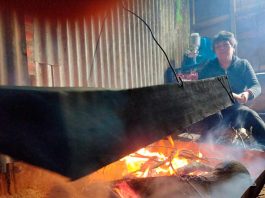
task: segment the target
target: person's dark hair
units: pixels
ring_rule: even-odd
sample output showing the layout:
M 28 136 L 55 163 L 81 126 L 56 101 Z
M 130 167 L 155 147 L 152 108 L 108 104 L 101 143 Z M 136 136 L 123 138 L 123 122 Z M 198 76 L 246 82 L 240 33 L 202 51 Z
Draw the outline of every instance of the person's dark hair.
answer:
M 237 40 L 235 38 L 234 34 L 230 32 L 226 31 L 221 31 L 216 35 L 214 36 L 212 46 L 214 51 L 215 44 L 216 44 L 223 41 L 228 41 L 233 48 L 236 48 L 237 44 Z

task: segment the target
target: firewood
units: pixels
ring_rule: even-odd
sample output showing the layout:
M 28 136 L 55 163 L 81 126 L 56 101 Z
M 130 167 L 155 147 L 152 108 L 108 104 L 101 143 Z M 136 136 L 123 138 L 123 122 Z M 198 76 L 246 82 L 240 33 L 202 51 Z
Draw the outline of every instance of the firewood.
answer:
M 197 160 L 208 161 L 207 158 L 201 158 L 195 154 L 194 153 L 193 151 L 185 149 L 183 149 L 178 152 L 178 157 L 187 159 L 192 160 Z
M 209 172 L 213 170 L 213 167 L 207 165 L 199 162 L 193 162 L 183 167 L 177 169 L 176 175 L 177 174 L 182 175 L 186 175 L 195 171 L 208 172 Z
M 238 162 L 234 161 L 229 161 L 218 164 L 210 173 L 199 176 L 193 175 L 184 175 L 166 176 L 160 177 L 138 178 L 131 179 L 118 181 L 114 182 L 113 186 L 117 188 L 118 184 L 125 181 L 136 194 L 143 198 L 146 197 L 157 198 L 172 197 L 213 197 L 217 198 L 222 197 L 240 197 L 251 184 L 252 182 L 248 171 L 245 166 Z M 128 197 L 120 197 L 123 198 L 130 198 Z

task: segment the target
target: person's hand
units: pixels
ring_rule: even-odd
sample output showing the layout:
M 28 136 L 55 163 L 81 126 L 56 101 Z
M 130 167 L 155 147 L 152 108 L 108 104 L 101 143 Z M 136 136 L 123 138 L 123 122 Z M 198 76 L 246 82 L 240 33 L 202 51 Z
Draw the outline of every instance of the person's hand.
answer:
M 248 101 L 249 96 L 249 92 L 248 91 L 244 91 L 246 92 L 243 92 L 239 94 L 232 93 L 234 98 L 239 102 L 239 103 L 244 104 Z

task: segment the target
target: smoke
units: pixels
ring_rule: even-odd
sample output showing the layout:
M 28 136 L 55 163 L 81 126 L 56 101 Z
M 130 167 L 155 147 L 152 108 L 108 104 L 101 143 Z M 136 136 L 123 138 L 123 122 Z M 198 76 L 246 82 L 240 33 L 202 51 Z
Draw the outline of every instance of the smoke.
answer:
M 216 144 L 220 144 L 229 146 L 242 148 L 244 149 L 257 150 L 261 151 L 265 150 L 265 146 L 259 144 L 252 134 L 252 126 L 246 126 L 245 120 L 247 119 L 248 114 L 246 111 L 242 110 L 239 115 L 233 115 L 235 114 L 227 115 L 226 114 L 226 118 L 212 118 L 201 123 L 200 125 L 207 125 L 206 130 L 202 132 L 205 134 L 202 140 L 204 142 L 215 145 Z
M 211 156 L 204 155 L 207 157 L 211 157 L 215 158 L 219 160 L 234 160 L 242 163 L 246 167 L 250 174 L 241 173 L 232 176 L 226 179 L 221 182 L 215 184 L 211 190 L 211 196 L 216 198 L 221 197 L 241 197 L 250 185 L 255 185 L 255 181 L 260 174 L 264 171 L 265 163 L 264 152 L 260 151 L 261 147 L 258 146 L 258 144 L 252 142 L 249 144 L 248 140 L 244 140 L 246 145 L 246 147 L 243 146 L 243 144 L 233 144 L 232 138 L 235 137 L 230 135 L 235 133 L 233 128 L 227 129 L 225 125 L 220 125 L 211 131 L 208 131 L 208 134 L 203 143 L 200 147 L 202 150 L 205 149 L 205 145 L 207 145 L 207 152 L 211 154 Z M 239 123 L 243 120 L 238 119 L 237 122 Z
M 245 173 L 241 173 L 235 175 L 219 181 L 211 187 L 211 197 L 220 198 L 226 197 L 228 198 L 241 197 L 247 189 L 248 187 L 252 185 L 252 181 L 250 179 L 250 175 Z

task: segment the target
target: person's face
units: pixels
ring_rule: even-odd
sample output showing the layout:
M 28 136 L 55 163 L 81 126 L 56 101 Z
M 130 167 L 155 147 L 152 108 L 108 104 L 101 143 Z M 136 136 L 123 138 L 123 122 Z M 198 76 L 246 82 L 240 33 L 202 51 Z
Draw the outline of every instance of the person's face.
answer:
M 228 42 L 230 41 L 222 41 L 220 42 L 219 42 L 214 45 L 214 49 L 218 59 L 222 61 L 223 60 L 232 60 L 232 58 L 234 51 L 234 47 Z

